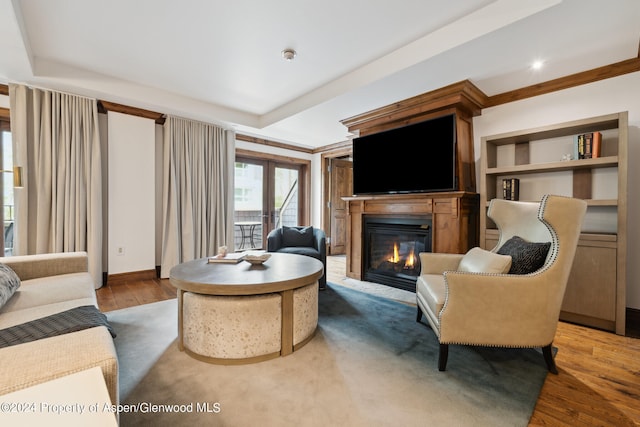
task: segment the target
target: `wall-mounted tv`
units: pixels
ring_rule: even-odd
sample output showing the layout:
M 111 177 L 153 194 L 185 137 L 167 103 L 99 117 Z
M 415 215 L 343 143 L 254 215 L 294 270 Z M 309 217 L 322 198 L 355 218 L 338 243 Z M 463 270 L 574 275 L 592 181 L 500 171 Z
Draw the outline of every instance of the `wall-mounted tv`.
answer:
M 456 157 L 456 114 L 452 114 L 397 128 L 353 139 L 353 189 L 354 195 L 449 191 L 457 190 L 455 167 Z

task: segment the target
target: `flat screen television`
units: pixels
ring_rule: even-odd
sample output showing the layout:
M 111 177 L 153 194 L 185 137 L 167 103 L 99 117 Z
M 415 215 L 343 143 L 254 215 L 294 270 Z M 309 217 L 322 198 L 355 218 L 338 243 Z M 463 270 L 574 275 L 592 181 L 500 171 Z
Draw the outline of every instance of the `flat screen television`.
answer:
M 457 187 L 455 168 L 456 156 L 456 138 L 455 113 L 433 119 L 377 133 L 354 138 L 352 147 L 353 169 L 353 195 L 454 191 Z

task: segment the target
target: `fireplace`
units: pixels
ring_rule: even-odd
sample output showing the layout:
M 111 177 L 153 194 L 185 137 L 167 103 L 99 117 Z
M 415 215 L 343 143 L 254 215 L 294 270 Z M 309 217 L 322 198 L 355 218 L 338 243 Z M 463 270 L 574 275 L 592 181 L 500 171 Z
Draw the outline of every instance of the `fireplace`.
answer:
M 430 217 L 385 217 L 365 214 L 363 224 L 364 243 L 363 250 L 364 280 L 387 285 L 415 292 L 415 284 L 421 268 L 419 256 L 419 252 L 431 252 L 431 231 L 432 225 Z

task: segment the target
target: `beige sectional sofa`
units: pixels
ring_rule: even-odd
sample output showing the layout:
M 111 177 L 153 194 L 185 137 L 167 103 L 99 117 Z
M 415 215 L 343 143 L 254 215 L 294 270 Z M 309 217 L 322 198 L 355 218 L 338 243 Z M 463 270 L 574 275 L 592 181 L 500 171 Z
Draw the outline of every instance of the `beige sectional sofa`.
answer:
M 0 395 L 8 393 L 93 367 L 99 366 L 102 370 L 112 403 L 118 405 L 118 362 L 112 336 L 104 325 L 83 330 L 6 347 L 0 348 Z M 0 330 L 10 327 L 77 307 L 97 304 L 93 279 L 88 272 L 88 261 L 86 253 L 82 252 L 5 257 L 0 257 L 0 262 L 12 268 L 20 279 L 20 286 L 13 295 L 0 309 Z

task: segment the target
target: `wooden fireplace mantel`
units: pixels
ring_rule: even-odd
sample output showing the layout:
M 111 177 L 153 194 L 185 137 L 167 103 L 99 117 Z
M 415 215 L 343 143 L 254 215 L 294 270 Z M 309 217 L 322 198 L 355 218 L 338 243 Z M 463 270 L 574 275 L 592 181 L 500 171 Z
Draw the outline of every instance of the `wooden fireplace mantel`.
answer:
M 426 193 L 363 196 L 346 197 L 342 199 L 347 202 L 347 256 L 346 275 L 351 278 L 362 280 L 363 222 L 364 216 L 404 217 L 430 217 L 432 221 L 432 251 L 444 253 L 464 253 L 473 247 L 478 245 L 478 201 L 478 193 L 460 192 Z

